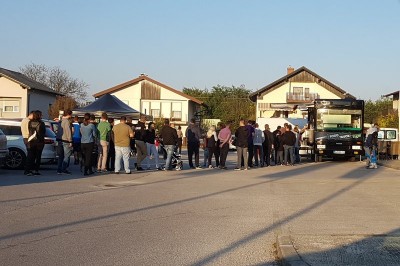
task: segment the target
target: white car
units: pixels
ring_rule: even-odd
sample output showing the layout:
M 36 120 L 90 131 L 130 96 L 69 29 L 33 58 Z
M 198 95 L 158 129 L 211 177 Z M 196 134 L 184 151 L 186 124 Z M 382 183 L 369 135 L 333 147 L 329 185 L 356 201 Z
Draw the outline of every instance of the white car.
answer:
M 7 157 L 9 153 L 7 145 L 7 139 L 5 135 L 1 129 L 0 130 L 0 166 L 3 166 L 5 162 L 6 158 Z
M 11 169 L 19 169 L 23 168 L 26 162 L 27 155 L 27 151 L 23 139 L 20 126 L 21 126 L 21 119 L 0 119 L 0 128 L 6 136 L 7 140 L 7 145 L 9 152 L 8 156 L 6 157 L 5 166 Z M 45 138 L 45 143 L 41 159 L 41 163 L 47 163 L 56 161 L 56 135 L 50 128 L 46 127 Z

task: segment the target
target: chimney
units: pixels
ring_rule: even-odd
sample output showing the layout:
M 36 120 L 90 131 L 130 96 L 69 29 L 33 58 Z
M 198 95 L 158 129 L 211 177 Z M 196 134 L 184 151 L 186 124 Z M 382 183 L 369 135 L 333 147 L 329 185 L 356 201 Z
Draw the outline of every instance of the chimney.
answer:
M 287 74 L 292 74 L 290 73 L 294 72 L 295 69 L 290 65 L 287 67 Z

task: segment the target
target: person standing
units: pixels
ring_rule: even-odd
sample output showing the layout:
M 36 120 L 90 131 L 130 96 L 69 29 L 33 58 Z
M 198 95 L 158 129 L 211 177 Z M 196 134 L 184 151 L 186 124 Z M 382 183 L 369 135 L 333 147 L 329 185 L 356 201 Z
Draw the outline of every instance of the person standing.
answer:
M 247 128 L 245 125 L 245 121 L 242 119 L 239 124 L 239 128 L 236 130 L 235 135 L 236 140 L 237 158 L 237 164 L 235 169 L 233 170 L 241 170 L 241 169 L 242 157 L 243 159 L 243 163 L 244 167 L 243 170 L 248 170 L 248 143 L 249 145 L 248 138 L 248 133 Z
M 258 123 L 255 123 L 254 128 L 255 131 L 254 132 L 253 141 L 255 164 L 254 166 L 259 167 L 257 166 L 263 167 L 264 165 L 263 145 L 265 139 L 263 131 L 260 129 Z
M 292 126 L 289 124 L 285 126 L 285 128 L 286 132 L 283 135 L 284 158 L 284 164 L 293 166 L 295 161 L 294 158 L 294 148 L 296 141 L 296 136 L 292 131 Z M 288 161 L 288 157 L 290 157 L 290 162 Z
M 293 134 L 294 133 L 296 137 L 296 141 L 294 147 L 294 155 L 295 163 L 300 163 L 301 160 L 300 155 L 300 143 L 301 135 L 298 126 L 295 126 L 293 130 Z
M 127 119 L 123 115 L 120 119 L 120 123 L 113 127 L 114 138 L 115 152 L 115 173 L 118 174 L 121 168 L 121 160 L 123 160 L 124 167 L 126 175 L 131 173 L 129 166 L 130 150 L 131 150 L 130 145 L 130 139 L 134 137 L 134 133 L 131 127 L 126 124 Z
M 218 138 L 220 142 L 219 148 L 220 146 L 220 169 L 227 170 L 226 163 L 227 156 L 229 151 L 229 144 L 231 140 L 232 136 L 232 134 L 230 128 L 231 123 L 229 122 L 227 122 L 224 128 L 222 128 L 218 135 Z
M 147 170 L 150 170 L 150 160 L 155 159 L 155 164 L 156 170 L 162 170 L 159 166 L 159 159 L 158 152 L 157 148 L 155 144 L 156 138 L 155 125 L 152 121 L 148 124 L 148 128 L 146 131 L 145 137 L 145 141 L 147 148 Z
M 106 113 L 102 113 L 100 122 L 97 126 L 97 129 L 99 133 L 100 145 L 99 147 L 101 148 L 99 153 L 98 160 L 97 168 L 98 172 L 107 172 L 107 161 L 109 149 L 111 126 L 109 122 L 108 121 L 108 116 Z
M 94 173 L 92 169 L 92 153 L 95 145 L 97 134 L 96 128 L 94 124 L 90 122 L 90 114 L 86 113 L 84 116 L 84 120 L 82 124 L 80 125 L 81 141 L 81 150 L 83 155 L 84 161 L 84 174 L 85 176 L 90 175 Z
M 177 132 L 178 138 L 178 153 L 181 154 L 183 141 L 183 133 L 181 129 L 181 126 L 178 126 Z
M 189 164 L 190 168 L 195 169 L 201 169 L 200 165 L 199 164 L 199 155 L 200 141 L 201 135 L 200 128 L 196 125 L 195 120 L 196 119 L 192 118 L 188 127 L 186 130 L 186 134 L 188 149 Z M 193 162 L 193 153 L 195 156 L 195 163 L 196 167 L 194 167 Z
M 145 125 L 146 121 L 146 115 L 141 115 L 139 120 L 135 128 L 135 141 L 137 152 L 137 170 L 139 171 L 143 171 L 142 164 L 143 160 L 147 157 L 147 148 L 145 142 L 145 137 L 146 129 Z
M 60 174 L 72 174 L 68 169 L 70 162 L 70 157 L 72 154 L 72 126 L 70 121 L 72 114 L 72 110 L 68 109 L 64 111 L 57 134 L 59 142 L 58 143 L 58 166 L 57 173 Z
M 22 118 L 21 125 L 21 131 L 24 143 L 27 147 L 29 135 L 29 130 L 28 125 L 30 120 L 32 120 L 34 112 L 35 111 L 31 111 L 28 116 L 23 119 Z M 28 150 L 28 147 L 27 148 Z
M 209 152 L 208 159 L 208 167 L 210 168 L 214 168 L 214 166 L 212 164 L 212 158 L 214 154 L 216 162 L 216 167 L 218 167 L 219 161 L 216 153 L 216 149 L 218 141 L 218 139 L 215 126 L 211 126 L 208 131 L 206 135 L 206 139 L 207 147 Z
M 248 167 L 253 167 L 254 147 L 253 139 L 255 130 L 254 129 L 254 121 L 249 120 L 246 126 L 248 137 L 247 136 L 248 144 Z
M 271 165 L 271 156 L 274 156 L 272 152 L 272 151 L 274 147 L 274 138 L 273 134 L 270 130 L 270 128 L 268 124 L 265 125 L 264 136 L 264 141 L 263 145 L 264 159 L 265 164 L 267 167 Z
M 160 132 L 160 137 L 161 137 L 167 154 L 166 161 L 165 165 L 163 169 L 164 170 L 169 171 L 167 170 L 172 170 L 171 163 L 172 156 L 176 145 L 177 145 L 178 138 L 177 131 L 176 129 L 171 127 L 170 124 L 169 119 L 165 119 L 164 124 Z
M 279 144 L 278 135 L 281 135 L 281 126 L 277 126 L 277 128 L 276 130 L 272 132 L 274 137 L 274 161 L 275 165 L 277 165 L 278 157 L 278 152 Z M 283 159 L 280 163 L 281 164 L 283 163 Z
M 108 121 L 110 124 L 111 129 L 110 134 L 109 150 L 108 153 L 106 165 L 107 165 L 107 171 L 114 171 L 115 167 L 115 152 L 114 139 L 114 135 L 112 130 L 114 125 L 114 118 L 109 118 Z
M 203 166 L 204 168 L 208 167 L 208 161 L 209 155 L 208 142 L 207 135 L 205 134 L 202 139 L 203 140 L 202 143 L 202 148 L 204 152 L 203 155 Z
M 81 151 L 81 137 L 80 128 L 79 117 L 77 116 L 74 117 L 74 122 L 72 123 L 73 137 L 73 149 L 74 161 L 74 165 L 78 165 L 79 163 Z
M 28 176 L 36 175 L 40 175 L 39 170 L 41 162 L 41 157 L 44 146 L 45 131 L 46 129 L 44 122 L 41 120 L 42 116 L 41 111 L 33 111 L 32 118 L 28 123 L 28 127 L 29 135 L 27 145 L 29 147 L 27 157 L 26 169 L 24 174 Z

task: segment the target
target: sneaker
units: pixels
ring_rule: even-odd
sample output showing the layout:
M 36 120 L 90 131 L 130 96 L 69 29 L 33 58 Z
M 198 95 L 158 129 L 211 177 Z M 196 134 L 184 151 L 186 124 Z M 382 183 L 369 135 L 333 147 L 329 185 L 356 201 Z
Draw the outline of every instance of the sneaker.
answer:
M 27 176 L 33 176 L 35 174 L 31 172 L 27 172 L 26 175 Z
M 200 166 L 196 166 L 195 170 L 196 169 L 202 169 L 202 167 Z
M 71 172 L 68 170 L 66 170 L 62 172 L 62 174 L 71 175 Z
M 249 169 L 247 168 L 242 169 L 246 171 Z
M 235 167 L 234 170 L 236 171 L 240 171 L 241 169 L 242 168 Z
M 114 174 L 119 174 L 119 172 L 114 172 Z
M 207 168 L 212 169 L 215 167 L 213 165 L 208 165 L 210 166 Z
M 158 171 L 163 170 L 161 167 L 157 167 L 156 170 Z
M 107 173 L 109 171 L 106 169 L 102 169 L 101 172 L 103 173 Z

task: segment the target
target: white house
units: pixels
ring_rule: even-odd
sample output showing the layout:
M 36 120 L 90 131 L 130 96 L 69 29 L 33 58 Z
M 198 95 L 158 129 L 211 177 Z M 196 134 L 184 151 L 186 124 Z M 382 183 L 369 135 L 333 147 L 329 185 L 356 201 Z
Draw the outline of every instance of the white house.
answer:
M 44 85 L 29 78 L 21 73 L 2 68 L 0 68 L 0 117 L 5 118 L 21 118 L 26 117 L 31 110 L 41 110 L 44 118 L 48 118 L 48 110 L 51 105 L 56 100 L 56 96 L 61 94 L 56 92 L 52 89 Z
M 263 118 L 279 117 L 288 118 L 304 118 L 307 114 L 305 107 L 310 104 L 316 99 L 333 99 L 356 98 L 329 81 L 308 69 L 304 66 L 296 70 L 290 66 L 287 69 L 287 75 L 273 82 L 250 95 L 250 99 L 254 102 L 256 102 L 256 118 Z
M 143 74 L 134 79 L 97 93 L 93 95 L 96 99 L 107 93 L 115 96 L 131 107 L 139 111 L 144 114 L 150 115 L 154 118 L 169 118 L 176 126 L 181 125 L 184 130 L 190 119 L 198 116 L 202 106 L 206 106 L 203 102 L 195 98 L 173 88 L 159 82 Z

